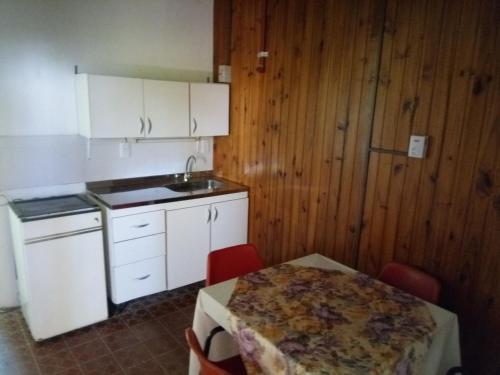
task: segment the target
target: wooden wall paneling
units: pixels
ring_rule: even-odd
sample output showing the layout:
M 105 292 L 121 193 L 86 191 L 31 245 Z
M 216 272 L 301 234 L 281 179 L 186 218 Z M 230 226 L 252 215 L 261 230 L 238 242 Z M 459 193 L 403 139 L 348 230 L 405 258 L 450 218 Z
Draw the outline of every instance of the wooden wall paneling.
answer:
M 278 199 L 282 205 L 277 207 L 279 214 L 283 219 L 275 236 L 276 240 L 272 247 L 275 256 L 274 261 L 279 261 L 284 258 L 289 251 L 290 247 L 288 242 L 290 229 L 291 199 L 294 187 L 293 183 L 293 174 L 294 148 L 297 130 L 296 113 L 298 105 L 299 95 L 299 91 L 294 88 L 301 73 L 303 52 L 301 54 L 301 47 L 304 43 L 305 21 L 305 2 L 293 2 L 294 4 L 290 8 L 289 18 L 293 23 L 290 29 L 291 44 L 288 50 L 281 50 L 286 54 L 285 79 L 286 100 L 281 112 L 282 121 L 282 125 L 286 127 L 286 131 L 287 142 L 285 150 L 281 154 L 283 161 L 281 193 Z
M 302 38 L 300 42 L 294 46 L 295 59 L 296 65 L 296 80 L 293 84 L 294 89 L 293 92 L 291 111 L 289 118 L 290 123 L 294 125 L 294 137 L 289 144 L 290 151 L 289 156 L 289 165 L 287 166 L 288 180 L 289 185 L 285 192 L 285 199 L 284 204 L 287 221 L 283 233 L 281 258 L 290 259 L 299 253 L 298 244 L 294 242 L 300 219 L 300 226 L 305 224 L 299 217 L 300 204 L 299 199 L 302 180 L 301 177 L 302 158 L 304 149 L 302 142 L 305 132 L 304 124 L 306 108 L 309 78 L 310 71 L 308 68 L 311 64 L 312 56 L 314 21 L 312 14 L 314 7 L 313 2 L 302 2 L 303 10 L 303 19 L 300 19 L 299 28 L 294 31 L 301 34 Z
M 281 95 L 279 101 L 279 121 L 277 122 L 279 131 L 278 151 L 276 157 L 273 161 L 276 167 L 276 172 L 275 183 L 273 187 L 273 195 L 269 202 L 273 207 L 274 216 L 270 216 L 273 223 L 272 230 L 265 248 L 273 249 L 271 259 L 271 264 L 277 263 L 281 258 L 282 248 L 277 246 L 281 243 L 285 221 L 284 217 L 285 209 L 283 206 L 285 191 L 288 187 L 287 180 L 291 177 L 287 172 L 288 140 L 293 138 L 292 129 L 295 128 L 291 126 L 289 121 L 291 94 L 291 84 L 294 82 L 296 73 L 293 62 L 293 54 L 286 51 L 292 51 L 297 42 L 298 33 L 294 31 L 297 24 L 297 15 L 301 8 L 297 1 L 288 1 L 281 4 L 285 7 L 282 14 L 286 14 L 286 25 L 283 34 L 283 42 L 273 47 L 283 56 L 283 64 L 281 74 Z
M 464 129 L 461 141 L 458 161 L 458 171 L 455 176 L 450 215 L 445 232 L 442 236 L 447 256 L 447 262 L 442 265 L 449 273 L 449 282 L 453 286 L 448 293 L 451 306 L 462 313 L 465 336 L 470 338 L 464 343 L 474 349 L 477 345 L 474 337 L 477 333 L 476 320 L 478 306 L 485 306 L 489 297 L 481 292 L 486 285 L 474 285 L 474 279 L 489 267 L 480 261 L 485 244 L 483 238 L 488 205 L 486 197 L 493 184 L 494 170 L 486 168 L 488 165 L 494 167 L 495 159 L 489 160 L 490 157 L 496 157 L 496 152 L 488 151 L 488 141 L 486 137 L 493 135 L 491 124 L 487 122 L 488 106 L 496 105 L 491 101 L 495 96 L 493 81 L 495 65 L 498 66 L 498 23 L 500 11 L 498 2 L 484 1 L 481 8 L 480 21 L 475 50 L 474 62 L 471 67 L 472 73 L 469 86 L 469 110 L 464 120 Z M 470 303 L 476 293 L 480 296 L 474 306 Z M 500 226 L 498 230 L 498 242 L 500 242 Z
M 232 16 L 232 0 L 218 0 L 214 2 L 214 38 L 213 67 L 213 78 L 214 82 L 218 82 L 218 65 L 231 65 L 231 34 L 232 26 L 231 28 Z
M 484 1 L 472 3 L 467 1 L 438 3 L 429 2 L 429 9 L 422 14 L 421 4 L 413 3 L 409 41 L 417 40 L 418 30 L 423 31 L 422 48 L 412 49 L 413 42 L 409 43 L 410 48 L 401 89 L 391 96 L 393 76 L 399 67 L 393 63 L 381 66 L 381 95 L 377 96 L 374 126 L 374 142 L 379 136 L 381 148 L 403 151 L 409 132 L 428 134 L 432 139 L 427 159 L 419 160 L 388 154 L 371 154 L 364 214 L 366 227 L 363 231 L 360 246 L 360 268 L 375 275 L 386 261 L 394 258 L 424 267 L 428 272 L 437 274 L 445 282 L 445 305 L 459 313 L 465 338 L 466 364 L 482 373 L 494 373 L 500 369 L 491 344 L 499 333 L 500 321 L 496 303 L 500 289 L 492 285 L 492 275 L 499 272 L 500 227 L 490 212 L 494 211 L 496 168 L 498 156 L 499 137 L 495 135 L 499 128 L 498 109 L 497 87 L 494 83 L 499 59 L 498 47 L 499 1 Z M 404 107 L 413 94 L 420 99 L 411 119 L 405 118 Z M 483 317 L 486 324 L 478 324 L 478 316 Z M 411 5 L 399 1 L 398 8 Z M 423 29 L 417 24 L 424 21 L 427 26 Z M 384 37 L 384 51 L 389 36 Z M 388 89 L 384 89 L 388 78 L 390 82 Z M 395 173 L 398 166 L 401 170 L 400 174 Z M 396 18 L 405 13 L 398 11 Z M 387 10 L 393 9 L 389 3 Z
M 268 48 L 271 54 L 264 74 L 256 74 L 262 1 L 233 0 L 232 4 L 231 57 L 233 76 L 231 95 L 231 136 L 215 139 L 214 167 L 217 174 L 250 186 L 250 239 L 263 251 L 266 263 L 272 264 L 317 251 L 349 264 L 357 266 L 363 271 L 376 275 L 383 263 L 393 258 L 417 265 L 442 277 L 445 287 L 445 305 L 459 312 L 465 337 L 466 364 L 480 368 L 479 373 L 496 373 L 500 368 L 499 360 L 495 354 L 495 337 L 500 334 L 500 289 L 496 280 L 500 265 L 500 192 L 499 37 L 500 9 L 498 0 L 418 1 L 374 0 L 342 1 L 268 0 Z M 408 159 L 405 154 L 410 133 L 428 134 L 431 142 L 426 159 Z M 399 151 L 393 154 L 368 152 L 371 133 L 371 146 Z M 385 25 L 382 38 L 381 23 Z
M 469 280 L 472 269 L 466 260 L 461 268 L 448 267 L 455 263 L 452 259 L 460 254 L 459 249 L 465 228 L 465 223 L 471 201 L 471 191 L 473 187 L 477 156 L 480 151 L 480 140 L 485 122 L 484 117 L 486 113 L 488 100 L 493 91 L 491 84 L 495 54 L 495 35 L 499 26 L 493 22 L 497 21 L 493 6 L 494 1 L 487 0 L 482 2 L 479 26 L 477 32 L 473 61 L 471 65 L 468 80 L 468 109 L 463 119 L 463 129 L 456 159 L 457 169 L 454 178 L 451 199 L 453 204 L 450 210 L 450 218 L 447 222 L 446 229 L 440 234 L 442 243 L 448 255 L 454 255 L 447 258 L 446 265 L 443 265 L 445 269 L 454 269 L 449 275 L 454 274 L 456 285 L 466 286 Z M 457 271 L 460 271 L 460 275 L 457 279 Z
M 364 228 L 361 233 L 359 260 L 361 269 L 371 274 L 375 274 L 380 269 L 381 251 L 372 251 L 372 243 L 378 244 L 382 240 L 383 232 L 383 225 L 385 218 L 385 212 L 387 208 L 388 184 L 391 171 L 392 157 L 388 155 L 374 156 L 372 151 L 370 156 L 366 195 L 365 200 L 365 211 L 370 215 L 364 214 L 363 220 Z M 381 56 L 379 86 L 377 92 L 371 143 L 371 147 L 383 147 L 382 141 L 385 127 L 384 123 L 386 108 L 390 103 L 395 101 L 394 91 L 399 92 L 400 85 L 394 89 L 394 81 L 398 82 L 392 70 L 392 65 L 396 62 L 399 66 L 399 74 L 397 78 L 402 75 L 402 60 L 393 58 L 399 51 L 405 49 L 407 25 L 398 20 L 401 14 L 403 19 L 409 18 L 409 9 L 399 9 L 409 7 L 402 7 L 398 1 L 388 1 L 384 29 L 384 35 Z
M 444 1 L 428 1 L 426 12 L 426 21 L 423 36 L 422 58 L 417 78 L 417 87 L 413 97 L 416 105 L 411 114 L 411 129 L 414 134 L 428 134 L 430 139 L 430 145 L 427 156 L 428 161 L 432 158 L 436 159 L 436 146 L 433 144 L 437 138 L 429 127 L 429 118 L 432 104 L 436 104 L 433 100 L 433 84 L 436 78 L 436 73 L 440 74 L 444 72 L 437 72 L 438 58 L 436 51 L 436 45 L 441 55 L 446 55 L 445 49 L 441 42 L 442 35 L 441 31 L 444 26 L 443 14 L 444 6 Z M 394 250 L 394 258 L 405 263 L 409 262 L 409 251 L 414 220 L 420 203 L 422 193 L 420 181 L 424 168 L 422 160 L 409 158 L 407 163 L 403 193 L 401 199 L 399 215 L 397 215 L 398 221 Z
M 431 233 L 431 215 L 438 178 L 439 162 L 441 157 L 444 129 L 446 121 L 452 83 L 450 78 L 453 74 L 455 61 L 459 55 L 456 36 L 461 26 L 460 21 L 463 6 L 462 2 L 449 2 L 445 1 L 442 20 L 440 22 L 442 27 L 436 35 L 430 34 L 426 35 L 430 42 L 438 46 L 439 54 L 437 54 L 435 65 L 424 65 L 422 72 L 422 82 L 428 82 L 432 87 L 429 103 L 429 114 L 427 118 L 424 113 L 424 91 L 419 95 L 421 99 L 419 107 L 416 112 L 416 119 L 426 124 L 430 143 L 427 157 L 421 165 L 422 170 L 418 183 L 418 195 L 416 195 L 416 208 L 412 224 L 412 233 L 408 235 L 409 241 L 402 244 L 400 248 L 401 252 L 398 259 L 404 260 L 411 264 L 422 265 L 424 257 L 424 249 L 426 245 L 426 240 Z M 431 47 L 430 53 L 435 55 L 436 47 Z M 419 163 L 416 159 L 412 164 Z M 415 199 L 413 196 L 405 199 Z M 402 256 L 406 250 L 406 256 Z
M 361 232 L 363 225 L 363 208 L 365 199 L 372 127 L 377 92 L 379 80 L 379 73 L 382 50 L 382 37 L 385 19 L 386 0 L 372 2 L 368 8 L 370 12 L 365 22 L 370 26 L 367 35 L 365 55 L 362 59 L 364 66 L 362 81 L 357 83 L 360 89 L 353 103 L 360 103 L 349 106 L 349 126 L 347 130 L 347 138 L 344 149 L 352 151 L 344 154 L 341 180 L 342 186 L 338 212 L 339 224 L 336 235 L 336 245 L 344 248 L 344 258 L 349 259 L 353 266 L 357 266 L 359 255 L 359 245 Z M 353 93 L 358 91 L 353 89 Z
M 321 84 L 319 96 L 318 115 L 318 123 L 321 128 L 320 137 L 315 148 L 311 184 L 317 188 L 310 197 L 310 206 L 316 205 L 315 210 L 310 210 L 308 220 L 309 228 L 307 246 L 329 255 L 333 254 L 333 248 L 326 247 L 326 238 L 330 232 L 326 230 L 327 224 L 329 198 L 337 196 L 339 178 L 331 178 L 332 174 L 340 178 L 340 162 L 334 158 L 333 151 L 336 140 L 336 128 L 334 116 L 337 109 L 340 84 L 341 70 L 337 67 L 343 65 L 343 59 L 347 59 L 348 53 L 343 48 L 345 37 L 335 37 L 344 34 L 347 27 L 348 17 L 346 17 L 347 9 L 345 2 L 327 2 L 331 7 L 325 10 L 326 20 L 326 25 L 324 45 L 325 50 L 324 57 L 326 61 L 322 65 Z M 338 53 L 342 49 L 344 53 Z
M 239 59 L 234 58 L 231 56 L 234 44 L 239 47 L 241 44 L 241 34 L 233 24 L 241 24 L 241 12 L 234 11 L 233 7 L 238 6 L 231 0 L 214 0 L 214 7 L 214 75 L 213 80 L 217 80 L 217 74 L 216 65 L 226 61 L 225 56 L 229 56 L 229 60 L 232 70 L 232 78 L 234 81 L 234 75 L 239 73 L 241 64 Z M 238 139 L 237 134 L 239 127 L 232 126 L 231 124 L 239 122 L 240 116 L 239 93 L 237 88 L 231 84 L 230 95 L 231 109 L 230 113 L 230 132 L 232 136 L 223 138 L 225 142 L 215 142 L 214 147 L 214 151 L 219 157 L 218 159 L 214 158 L 214 169 L 221 171 L 221 173 L 229 178 L 235 175 L 233 172 L 234 165 L 231 159 L 234 141 Z M 225 42 L 228 35 L 223 32 L 227 29 L 231 29 L 229 45 Z M 232 16 L 228 19 L 226 15 L 228 12 Z
M 277 9 L 279 4 L 275 1 L 271 1 L 267 3 L 265 21 L 267 24 L 266 28 L 269 34 L 267 38 L 268 42 L 267 51 L 269 51 L 269 57 L 266 62 L 266 72 L 262 75 L 264 83 L 260 99 L 261 116 L 258 120 L 257 145 L 256 163 L 260 163 L 258 175 L 259 178 L 256 187 L 260 195 L 261 202 L 260 205 L 261 226 L 256 228 L 256 236 L 262 248 L 268 249 L 267 244 L 272 235 L 273 229 L 268 213 L 273 202 L 270 198 L 271 191 L 270 186 L 274 179 L 273 174 L 273 166 L 271 162 L 278 134 L 276 118 L 279 113 L 279 107 L 280 103 L 276 100 L 279 94 L 281 83 L 281 79 L 275 80 L 277 73 L 281 68 L 283 56 L 277 48 L 280 44 L 279 40 L 282 36 L 283 28 L 287 22 L 276 17 L 276 22 L 271 22 L 279 10 Z M 265 250 L 268 254 L 267 263 L 272 262 L 273 252 Z
M 323 145 L 324 149 L 325 167 L 322 172 L 323 199 L 321 205 L 323 210 L 318 210 L 319 220 L 323 225 L 315 230 L 320 233 L 320 238 L 316 243 L 321 252 L 331 257 L 335 257 L 334 238 L 333 233 L 338 222 L 337 215 L 344 140 L 344 136 L 339 127 L 344 129 L 347 118 L 345 111 L 351 66 L 355 31 L 355 18 L 348 16 L 349 8 L 343 4 L 336 4 L 337 8 L 334 21 L 335 25 L 329 41 L 332 49 L 331 53 L 334 60 L 334 64 L 326 79 L 332 81 L 328 93 L 328 101 L 325 116 L 325 129 Z M 359 2 L 353 2 L 354 6 L 351 6 L 351 12 L 356 15 L 359 8 Z
M 392 80 L 391 79 L 391 65 L 393 61 L 392 57 L 396 42 L 396 25 L 399 6 L 401 2 L 388 0 L 386 6 L 381 53 L 379 71 L 379 79 L 378 83 L 375 109 L 372 127 L 371 142 L 371 147 L 381 147 L 383 131 L 383 121 L 386 105 L 390 92 Z
M 244 39 L 241 43 L 248 45 L 242 58 L 244 63 L 241 84 L 243 88 L 243 106 L 244 116 L 242 124 L 247 130 L 248 138 L 240 138 L 240 148 L 247 149 L 248 157 L 245 161 L 249 163 L 240 167 L 245 168 L 250 167 L 245 171 L 247 184 L 250 188 L 250 195 L 252 203 L 250 210 L 250 239 L 260 245 L 262 240 L 264 224 L 263 210 L 265 210 L 265 200 L 263 199 L 261 177 L 264 166 L 264 161 L 259 153 L 262 130 L 261 117 L 262 92 L 264 88 L 266 76 L 257 73 L 258 58 L 257 53 L 261 47 L 262 33 L 262 24 L 265 20 L 265 14 L 262 14 L 262 0 L 251 2 L 240 2 L 243 15 L 245 20 Z M 258 246 L 263 252 L 264 259 L 268 262 L 270 257 L 270 251 L 262 246 Z M 238 158 L 241 150 L 237 149 L 234 156 Z M 248 147 L 247 141 L 250 141 L 250 147 Z
M 265 244 L 268 234 L 266 213 L 268 201 L 266 193 L 267 166 L 268 156 L 265 135 L 266 119 L 268 118 L 270 108 L 267 100 L 270 83 L 268 78 L 272 67 L 272 61 L 266 60 L 266 74 L 260 74 L 257 70 L 259 63 L 256 57 L 257 52 L 261 50 L 263 37 L 262 34 L 265 28 L 266 18 L 267 0 L 261 0 L 250 6 L 255 7 L 255 28 L 253 31 L 255 35 L 255 43 L 249 56 L 250 59 L 256 62 L 255 68 L 252 68 L 248 73 L 250 77 L 253 77 L 260 82 L 260 89 L 253 88 L 253 92 L 250 92 L 251 101 L 247 111 L 250 118 L 252 129 L 252 142 L 253 140 L 251 159 L 255 160 L 255 170 L 250 176 L 253 189 L 253 196 L 256 209 L 252 217 L 252 224 L 251 234 L 259 244 Z M 260 248 L 264 253 L 265 260 L 268 264 L 271 254 L 266 247 L 260 245 Z
M 338 11 L 332 2 L 326 2 L 323 12 L 322 35 L 322 39 L 320 42 L 320 64 L 317 81 L 318 85 L 317 95 L 312 142 L 304 147 L 314 150 L 311 154 L 310 168 L 305 168 L 305 178 L 309 180 L 309 190 L 304 198 L 308 200 L 307 205 L 308 209 L 305 215 L 307 216 L 305 229 L 306 231 L 303 248 L 308 249 L 313 248 L 315 240 L 318 236 L 318 230 L 317 219 L 321 198 L 327 198 L 328 192 L 328 187 L 321 186 L 321 178 L 322 172 L 329 170 L 328 166 L 324 164 L 324 135 L 326 131 L 325 117 L 327 108 L 331 103 L 331 99 L 328 95 L 328 90 L 331 80 L 330 76 L 335 58 L 333 51 L 335 41 L 332 37 L 335 21 Z
M 316 7 L 314 19 L 322 21 L 317 25 L 322 27 L 316 31 L 320 37 L 315 39 L 312 52 L 313 56 L 316 61 L 312 67 L 310 81 L 308 90 L 307 109 L 305 120 L 305 136 L 303 142 L 303 154 L 301 170 L 300 171 L 302 180 L 299 200 L 300 206 L 298 211 L 304 225 L 299 225 L 298 236 L 296 242 L 304 255 L 311 252 L 317 228 L 313 226 L 311 222 L 315 220 L 317 209 L 317 201 L 314 200 L 318 190 L 317 179 L 313 174 L 319 170 L 315 166 L 320 163 L 318 159 L 321 155 L 318 151 L 318 147 L 321 143 L 323 129 L 319 121 L 318 112 L 321 110 L 320 105 L 322 103 L 319 97 L 320 89 L 320 82 L 327 78 L 323 67 L 327 65 L 325 56 L 324 41 L 328 41 L 329 45 L 332 41 L 328 39 L 329 35 L 325 34 L 326 24 L 325 13 L 325 4 L 317 4 L 321 6 Z
M 294 258 L 306 254 L 305 237 L 307 229 L 307 198 L 310 157 L 312 153 L 316 104 L 318 85 L 318 77 L 321 61 L 319 46 L 321 41 L 324 15 L 321 2 L 306 2 L 306 17 L 304 43 L 299 53 L 303 53 L 302 68 L 298 80 L 299 97 L 295 120 L 297 124 L 293 161 L 292 176 L 293 191 L 291 197 L 290 228 L 288 242 L 290 246 L 287 257 Z
M 281 115 L 282 99 L 284 87 L 284 78 L 283 74 L 286 54 L 281 50 L 282 46 L 286 44 L 286 40 L 288 21 L 288 15 L 286 7 L 286 3 L 274 1 L 269 3 L 267 10 L 267 14 L 268 24 L 267 29 L 270 35 L 268 38 L 269 42 L 267 47 L 270 57 L 269 71 L 266 72 L 272 91 L 267 99 L 269 107 L 269 115 L 264 124 L 266 129 L 265 141 L 268 149 L 268 160 L 265 165 L 267 172 L 267 187 L 266 194 L 268 198 L 265 216 L 267 219 L 267 225 L 265 245 L 266 249 L 272 248 L 272 244 L 275 240 L 275 233 L 278 222 L 276 215 L 276 209 L 275 202 L 277 198 L 277 186 L 279 182 L 280 176 L 278 172 L 278 163 L 280 158 L 279 149 L 280 140 L 283 136 L 283 124 L 281 120 Z M 274 257 L 274 252 L 269 252 L 270 256 L 268 261 L 272 264 Z M 278 17 L 279 14 L 283 14 L 283 17 Z
M 408 79 L 413 77 L 406 77 L 406 71 L 410 49 L 418 50 L 416 45 L 410 45 L 411 21 L 415 7 L 424 2 L 398 2 L 397 12 L 396 16 L 388 26 L 386 34 L 393 34 L 391 47 L 390 61 L 381 60 L 381 66 L 390 65 L 387 86 L 387 94 L 384 100 L 384 107 L 380 109 L 383 115 L 375 117 L 381 122 L 374 121 L 373 127 L 382 127 L 381 138 L 377 139 L 372 138 L 372 147 L 378 147 L 389 150 L 394 150 L 397 131 L 400 127 L 400 109 L 403 103 L 403 90 Z M 370 241 L 378 247 L 377 255 L 372 254 L 371 258 L 374 263 L 370 263 L 370 272 L 378 272 L 381 266 L 393 258 L 393 248 L 391 243 L 384 242 L 394 229 L 387 224 L 394 217 L 391 213 L 397 209 L 400 197 L 406 169 L 406 157 L 387 155 L 379 157 L 376 186 L 370 237 Z M 375 102 L 375 111 L 379 110 L 378 101 Z M 383 48 L 386 48 L 384 37 Z
M 449 279 L 453 271 L 445 264 L 448 263 L 446 253 L 443 254 L 444 239 L 442 235 L 445 231 L 450 212 L 453 202 L 451 198 L 453 187 L 454 176 L 459 171 L 457 163 L 463 129 L 464 119 L 469 109 L 469 78 L 467 73 L 472 63 L 474 47 L 476 40 L 476 31 L 479 23 L 478 14 L 479 8 L 476 1 L 465 1 L 461 16 L 460 27 L 455 35 L 447 35 L 451 38 L 456 38 L 457 58 L 454 62 L 453 73 L 451 77 L 451 85 L 448 93 L 449 101 L 444 111 L 446 116 L 444 126 L 444 131 L 440 138 L 442 142 L 442 147 L 436 177 L 436 190 L 433 197 L 432 207 L 429 215 L 425 220 L 425 237 L 420 239 L 420 243 L 426 245 L 413 253 L 418 260 L 418 264 L 424 264 L 428 267 L 431 260 L 437 265 L 441 262 L 439 258 L 443 257 L 442 262 L 441 273 L 445 279 Z
M 335 215 L 337 219 L 334 248 L 338 257 L 351 266 L 355 266 L 358 258 L 357 249 L 361 227 L 361 218 L 366 182 L 365 178 L 368 166 L 369 148 L 378 74 L 381 54 L 383 25 L 385 17 L 385 1 L 361 2 L 358 13 L 355 47 L 352 64 L 353 68 L 350 79 L 349 98 L 347 105 L 345 127 L 340 123 L 337 129 L 343 133 L 343 149 L 337 213 Z
M 401 151 L 405 153 L 408 148 L 409 137 L 414 127 L 418 129 L 419 125 L 414 125 L 415 116 L 419 103 L 419 97 L 417 90 L 423 54 L 423 38 L 427 20 L 427 1 L 420 1 L 411 2 L 410 18 L 412 22 L 408 20 L 402 21 L 408 24 L 408 34 L 406 43 L 397 48 L 394 59 L 404 61 L 400 93 L 396 97 L 397 106 L 389 106 L 386 110 L 385 116 L 384 137 L 387 126 L 393 124 L 390 139 L 381 147 Z M 391 161 L 391 180 L 388 192 L 386 214 L 382 229 L 383 233 L 380 244 L 381 248 L 381 257 L 380 264 L 382 265 L 394 259 L 396 250 L 395 246 L 400 217 L 402 200 L 405 192 L 406 178 L 419 170 L 415 166 L 416 162 L 411 165 L 415 168 L 409 169 L 410 161 L 406 156 L 394 156 Z M 405 206 L 402 213 L 404 215 L 411 214 Z M 395 82 L 391 79 L 391 85 Z M 387 116 L 390 112 L 391 116 Z
M 383 12 L 382 1 L 359 0 L 354 3 L 327 1 L 313 2 L 293 0 L 269 2 L 269 28 L 278 52 L 268 60 L 268 71 L 259 77 L 254 70 L 257 47 L 260 2 L 233 1 L 231 62 L 233 71 L 231 114 L 231 136 L 216 138 L 214 165 L 216 172 L 228 178 L 247 184 L 250 188 L 250 239 L 262 248 L 267 263 L 274 263 L 316 250 L 343 258 L 346 251 L 337 249 L 335 231 L 339 232 L 339 241 L 352 240 L 352 226 L 341 224 L 337 230 L 340 191 L 348 198 L 350 187 L 346 184 L 341 189 L 341 174 L 351 175 L 354 168 L 353 160 L 364 157 L 355 136 L 359 130 L 356 118 L 360 107 L 374 107 L 362 101 L 371 97 L 365 94 L 366 87 L 374 86 L 376 80 L 371 71 L 379 54 L 374 41 L 381 41 L 381 35 L 374 32 Z M 343 152 L 348 141 L 356 149 Z M 347 169 L 342 168 L 344 157 L 350 161 Z M 351 215 L 350 206 L 344 204 L 347 214 Z M 350 115 L 356 123 L 351 123 L 346 131 Z M 357 91 L 350 96 L 351 86 Z M 325 198 L 318 203 L 319 193 Z M 354 180 L 346 178 L 350 185 Z
M 335 111 L 331 113 L 331 117 L 330 124 L 333 128 L 334 133 L 331 151 L 331 162 L 332 170 L 330 174 L 330 184 L 326 208 L 326 220 L 323 230 L 326 236 L 325 240 L 324 249 L 327 255 L 340 261 L 346 262 L 343 249 L 337 248 L 335 244 L 337 239 L 337 230 L 339 223 L 338 217 L 339 211 L 339 204 L 341 189 L 341 179 L 344 162 L 345 152 L 346 131 L 349 129 L 349 106 L 351 81 L 355 56 L 356 56 L 356 38 L 362 39 L 358 30 L 358 19 L 363 3 L 358 1 L 349 7 L 345 8 L 343 16 L 346 20 L 344 26 L 344 30 L 340 30 L 338 34 L 342 36 L 341 43 L 341 48 L 334 52 L 341 55 L 340 66 L 335 67 L 339 72 L 339 79 L 335 99 Z

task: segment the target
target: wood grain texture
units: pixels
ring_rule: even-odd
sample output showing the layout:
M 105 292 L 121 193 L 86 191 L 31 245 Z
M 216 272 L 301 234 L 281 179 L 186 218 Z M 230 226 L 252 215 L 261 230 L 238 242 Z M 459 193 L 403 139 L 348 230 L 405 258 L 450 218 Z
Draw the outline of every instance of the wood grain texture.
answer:
M 356 258 L 356 243 L 360 230 L 363 188 L 368 157 L 369 136 L 374 102 L 385 2 L 372 0 L 348 1 L 297 1 L 267 0 L 267 15 L 262 15 L 262 1 L 232 1 L 231 61 L 233 77 L 231 92 L 231 136 L 216 139 L 214 169 L 226 178 L 242 182 L 250 187 L 250 239 L 258 245 L 269 265 L 317 251 L 353 265 Z M 260 25 L 267 16 L 267 46 L 270 56 L 266 63 L 266 72 L 262 75 L 255 70 L 258 64 L 256 56 L 261 40 Z
M 377 276 L 383 264 L 393 259 L 416 265 L 441 278 L 444 285 L 444 304 L 460 316 L 465 363 L 478 374 L 500 373 L 497 338 L 500 334 L 500 225 L 500 0 L 370 0 L 344 1 L 268 0 L 264 15 L 262 1 L 224 0 L 226 10 L 214 22 L 227 22 L 227 7 L 232 6 L 230 59 L 232 68 L 230 137 L 216 137 L 214 160 L 215 173 L 250 187 L 250 240 L 258 246 L 269 265 L 314 252 L 318 252 Z M 410 133 L 430 136 L 430 146 L 425 160 L 405 157 Z M 264 74 L 257 73 L 261 24 L 266 21 L 268 57 Z M 398 151 L 391 153 L 370 152 L 370 148 Z
M 213 66 L 213 76 L 214 82 L 218 82 L 218 69 L 219 65 L 231 65 L 231 53 L 230 49 L 231 43 L 231 22 L 232 18 L 231 7 L 232 0 L 218 0 L 214 2 L 214 30 L 213 39 L 214 43 Z
M 444 283 L 444 306 L 459 313 L 463 338 L 464 360 L 469 367 L 482 374 L 499 372 L 498 344 L 493 344 L 500 333 L 500 285 L 494 276 L 500 273 L 500 212 L 496 203 L 499 195 L 500 101 L 499 46 L 500 2 L 487 0 L 477 1 L 415 1 L 411 2 L 388 0 L 381 65 L 381 82 L 376 101 L 372 146 L 403 151 L 407 149 L 410 134 L 427 134 L 431 141 L 428 156 L 422 160 L 396 155 L 371 153 L 358 268 L 375 276 L 383 264 L 393 259 L 416 265 L 439 277 Z

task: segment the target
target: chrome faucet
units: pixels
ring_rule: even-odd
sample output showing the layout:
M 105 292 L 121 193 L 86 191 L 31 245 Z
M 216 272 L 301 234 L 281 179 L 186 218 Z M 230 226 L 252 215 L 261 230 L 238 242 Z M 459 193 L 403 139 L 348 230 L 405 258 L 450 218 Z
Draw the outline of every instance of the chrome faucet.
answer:
M 191 177 L 193 166 L 196 162 L 197 160 L 195 156 L 194 155 L 190 155 L 187 160 L 186 163 L 185 172 L 183 178 L 183 179 L 186 183 Z

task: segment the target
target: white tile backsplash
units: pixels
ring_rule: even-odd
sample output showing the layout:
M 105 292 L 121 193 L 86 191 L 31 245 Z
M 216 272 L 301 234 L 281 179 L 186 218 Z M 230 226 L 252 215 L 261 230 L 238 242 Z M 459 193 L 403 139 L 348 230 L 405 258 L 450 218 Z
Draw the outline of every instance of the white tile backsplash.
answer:
M 77 135 L 59 136 L 0 137 L 0 192 L 56 185 L 62 185 L 93 181 L 156 175 L 176 173 L 180 173 L 184 171 L 186 161 L 189 155 L 193 154 L 197 155 L 197 162 L 194 166 L 194 171 L 212 170 L 213 162 L 213 138 L 202 138 L 203 148 L 197 139 L 166 139 L 140 142 L 130 141 L 130 156 L 120 158 L 120 143 L 125 140 L 89 140 Z

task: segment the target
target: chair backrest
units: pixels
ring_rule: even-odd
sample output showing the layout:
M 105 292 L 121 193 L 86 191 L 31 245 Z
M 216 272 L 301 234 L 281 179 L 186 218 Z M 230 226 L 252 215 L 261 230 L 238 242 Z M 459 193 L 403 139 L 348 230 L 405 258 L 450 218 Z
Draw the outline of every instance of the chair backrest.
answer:
M 390 262 L 384 266 L 383 270 L 379 276 L 379 280 L 409 293 L 434 304 L 437 304 L 439 300 L 441 289 L 441 284 L 437 279 L 424 272 L 413 267 L 395 262 Z
M 190 327 L 185 329 L 185 334 L 186 340 L 190 348 L 196 355 L 200 364 L 201 375 L 231 375 L 230 373 L 219 367 L 214 363 L 209 360 L 204 354 L 199 343 L 195 334 L 192 328 Z
M 209 253 L 207 263 L 207 275 L 206 284 L 207 286 L 249 273 L 257 271 L 263 268 L 263 262 L 256 248 L 253 244 L 243 244 L 214 251 Z

